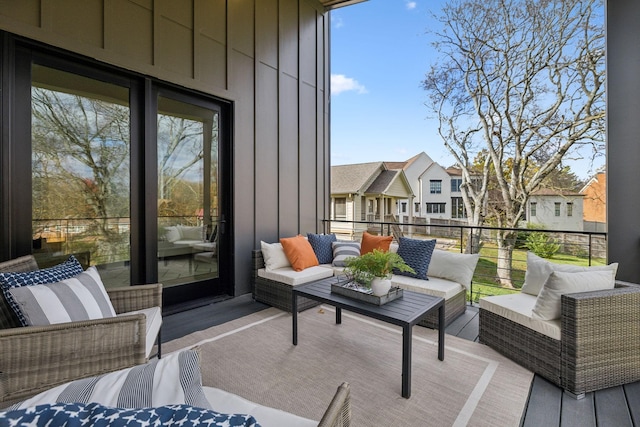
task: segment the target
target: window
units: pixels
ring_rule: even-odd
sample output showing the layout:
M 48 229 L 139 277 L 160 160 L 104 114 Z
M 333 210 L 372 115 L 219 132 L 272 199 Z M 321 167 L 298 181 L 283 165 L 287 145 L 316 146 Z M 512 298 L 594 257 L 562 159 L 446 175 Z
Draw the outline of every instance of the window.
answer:
M 535 217 L 537 214 L 537 202 L 531 202 L 530 205 L 530 217 Z
M 419 213 L 420 211 L 420 204 L 419 202 L 415 202 L 414 205 L 414 211 L 415 213 Z
M 570 217 L 573 215 L 573 203 L 571 202 L 567 202 L 567 216 Z
M 462 197 L 453 197 L 451 198 L 452 204 L 452 209 L 451 218 L 463 219 L 468 217 L 467 216 Z
M 343 198 L 335 198 L 334 201 L 334 219 L 346 219 L 346 198 L 342 197 Z
M 558 217 L 560 216 L 561 203 L 559 202 L 555 202 L 554 204 L 555 216 Z
M 451 181 L 451 192 L 460 192 L 460 188 L 462 183 L 462 179 L 460 178 L 452 178 Z
M 407 204 L 406 202 L 402 202 L 401 205 L 401 211 L 402 213 L 406 213 L 407 211 Z
M 443 214 L 445 213 L 445 209 L 446 203 L 426 203 L 426 213 L 429 214 Z
M 442 181 L 440 180 L 430 180 L 430 193 L 433 194 L 441 194 L 442 190 Z

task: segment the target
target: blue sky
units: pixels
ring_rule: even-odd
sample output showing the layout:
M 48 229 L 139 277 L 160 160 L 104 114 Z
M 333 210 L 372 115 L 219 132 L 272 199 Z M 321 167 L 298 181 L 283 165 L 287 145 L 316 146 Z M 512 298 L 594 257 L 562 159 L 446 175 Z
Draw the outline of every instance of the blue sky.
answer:
M 453 165 L 453 158 L 447 151 L 437 133 L 437 120 L 429 118 L 430 113 L 424 104 L 427 97 L 420 84 L 437 54 L 431 45 L 432 37 L 427 32 L 429 26 L 438 25 L 430 15 L 438 12 L 445 0 L 370 0 L 362 3 L 337 9 L 331 12 L 331 82 L 332 86 L 331 107 L 331 164 L 335 165 L 381 161 L 404 161 L 423 151 L 444 167 Z M 567 163 L 580 178 L 587 178 L 594 172 L 587 161 Z M 603 165 L 605 159 L 599 159 L 597 166 Z

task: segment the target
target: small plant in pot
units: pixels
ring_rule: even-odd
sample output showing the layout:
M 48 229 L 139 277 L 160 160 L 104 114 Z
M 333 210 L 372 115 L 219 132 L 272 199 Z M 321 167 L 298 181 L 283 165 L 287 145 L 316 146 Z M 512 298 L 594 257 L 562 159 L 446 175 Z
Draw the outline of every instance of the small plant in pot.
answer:
M 384 251 L 375 249 L 358 257 L 349 258 L 345 262 L 345 273 L 354 280 L 367 288 L 371 288 L 373 294 L 379 296 L 386 295 L 389 291 L 391 284 L 390 278 L 394 269 L 404 272 L 409 272 L 415 274 L 415 270 L 405 263 L 405 262 L 396 252 Z

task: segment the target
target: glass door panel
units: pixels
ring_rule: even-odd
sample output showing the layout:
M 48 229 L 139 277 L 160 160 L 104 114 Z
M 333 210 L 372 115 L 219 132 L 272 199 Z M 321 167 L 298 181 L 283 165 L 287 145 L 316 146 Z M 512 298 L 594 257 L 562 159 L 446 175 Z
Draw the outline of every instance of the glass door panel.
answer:
M 158 100 L 157 132 L 158 174 L 158 279 L 165 287 L 188 284 L 218 278 L 218 125 L 219 115 L 218 111 L 160 96 Z
M 31 98 L 32 144 L 32 215 L 33 251 L 41 267 L 55 264 L 73 254 L 85 265 L 96 265 L 106 286 L 130 285 L 129 261 L 130 257 L 130 113 L 128 88 L 39 65 L 33 65 Z

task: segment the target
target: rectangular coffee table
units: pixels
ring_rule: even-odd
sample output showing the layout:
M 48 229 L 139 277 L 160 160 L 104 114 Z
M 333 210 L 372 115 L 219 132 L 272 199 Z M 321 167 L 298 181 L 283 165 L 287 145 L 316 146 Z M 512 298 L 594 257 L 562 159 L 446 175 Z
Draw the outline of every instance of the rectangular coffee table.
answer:
M 445 334 L 444 305 L 444 298 L 403 290 L 403 297 L 379 306 L 331 292 L 331 283 L 336 283 L 336 277 L 325 279 L 293 287 L 292 300 L 293 344 L 297 346 L 297 297 L 301 296 L 336 307 L 336 324 L 341 324 L 341 310 L 343 309 L 402 327 L 403 342 L 402 349 L 402 394 L 403 398 L 410 398 L 411 392 L 412 328 L 429 313 L 437 309 L 439 318 L 438 335 L 438 357 L 440 361 L 444 360 L 444 338 Z

